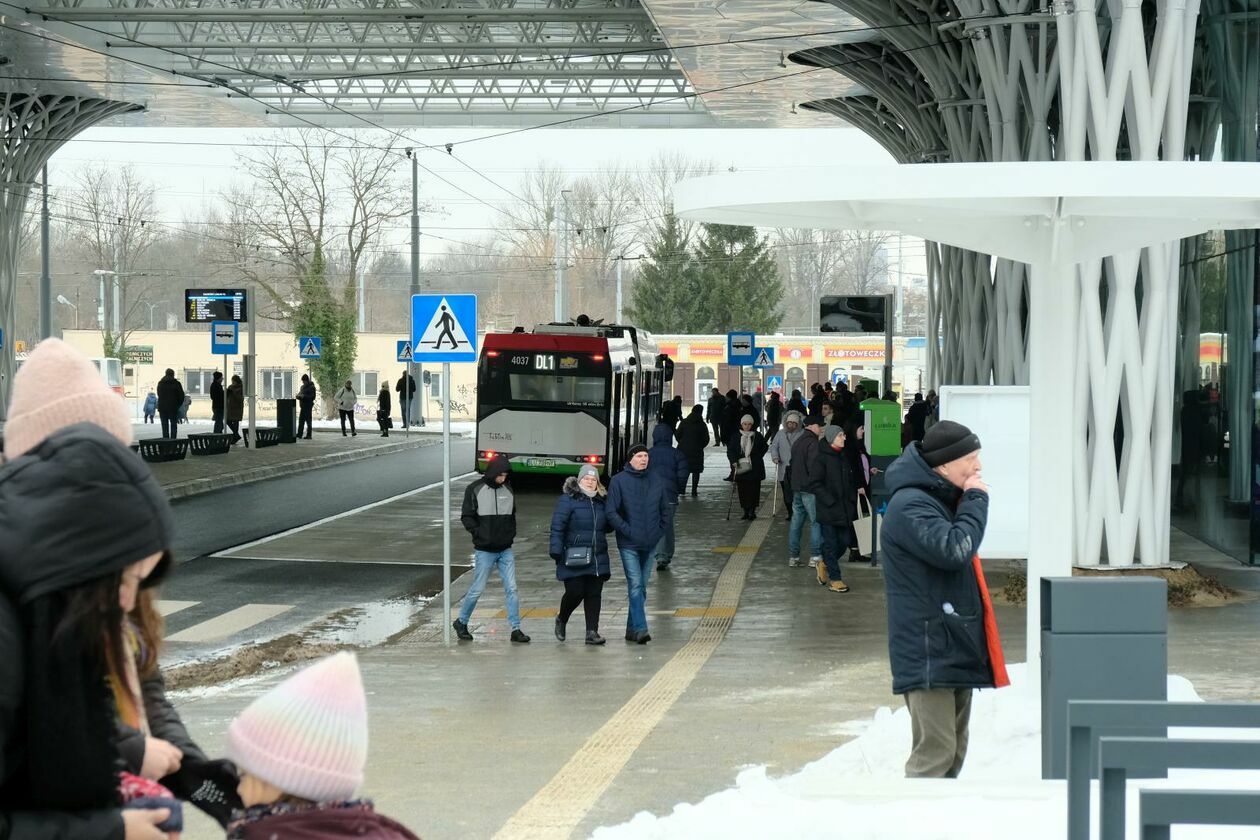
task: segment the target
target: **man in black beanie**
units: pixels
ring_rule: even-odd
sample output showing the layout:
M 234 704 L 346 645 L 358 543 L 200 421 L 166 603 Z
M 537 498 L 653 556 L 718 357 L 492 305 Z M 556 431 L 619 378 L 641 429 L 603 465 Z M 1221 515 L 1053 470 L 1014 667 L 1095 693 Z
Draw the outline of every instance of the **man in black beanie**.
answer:
M 885 473 L 890 499 L 881 532 L 881 552 L 884 558 L 890 657 L 894 694 L 903 694 L 912 718 L 912 751 L 906 766 L 906 777 L 957 777 L 965 759 L 972 689 L 995 686 L 985 629 L 983 599 L 973 563 L 986 527 L 989 492 L 981 477 L 980 440 L 960 423 L 944 420 L 929 429 L 921 442 L 912 442 Z

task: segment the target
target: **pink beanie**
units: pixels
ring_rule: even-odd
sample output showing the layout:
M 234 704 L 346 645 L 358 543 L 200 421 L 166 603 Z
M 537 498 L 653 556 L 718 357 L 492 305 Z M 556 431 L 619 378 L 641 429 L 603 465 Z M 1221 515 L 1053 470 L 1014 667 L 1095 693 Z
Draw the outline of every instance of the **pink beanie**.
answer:
M 14 459 L 36 447 L 60 429 L 87 421 L 101 427 L 127 445 L 131 444 L 133 436 L 130 414 L 122 397 L 110 389 L 94 365 L 85 355 L 59 339 L 49 337 L 38 344 L 14 377 L 7 421 L 4 427 L 4 454 L 9 459 Z
M 368 746 L 366 699 L 357 660 L 352 653 L 342 652 L 307 667 L 254 701 L 230 724 L 227 735 L 228 755 L 241 769 L 289 794 L 316 802 L 330 802 L 350 799 L 362 782 Z

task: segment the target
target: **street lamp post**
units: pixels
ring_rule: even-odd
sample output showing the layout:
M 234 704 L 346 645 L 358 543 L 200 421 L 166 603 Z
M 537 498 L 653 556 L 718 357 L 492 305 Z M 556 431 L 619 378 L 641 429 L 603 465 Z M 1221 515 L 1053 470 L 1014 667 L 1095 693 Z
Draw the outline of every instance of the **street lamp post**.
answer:
M 142 301 L 140 302 L 149 308 L 150 316 L 150 332 L 154 331 L 154 311 L 157 306 L 162 306 L 161 302 L 155 303 L 150 303 Z
M 79 311 L 78 306 L 71 302 L 63 295 L 58 295 L 57 300 L 58 303 L 71 307 L 75 313 L 75 329 L 79 330 Z

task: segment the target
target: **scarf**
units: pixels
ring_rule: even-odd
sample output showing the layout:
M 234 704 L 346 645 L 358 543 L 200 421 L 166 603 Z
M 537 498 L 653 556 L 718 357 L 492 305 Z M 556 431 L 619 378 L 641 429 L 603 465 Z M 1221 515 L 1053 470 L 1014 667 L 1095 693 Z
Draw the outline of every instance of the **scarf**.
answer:
M 995 613 L 981 563 L 980 557 L 977 553 L 973 558 L 972 564 L 981 597 L 985 635 L 990 664 L 992 669 L 995 689 L 1011 685 L 1005 664 Z
M 274 817 L 309 811 L 349 810 L 374 811 L 373 802 L 368 798 L 349 801 L 307 804 L 299 804 L 283 802 L 252 806 L 233 814 L 233 820 L 228 824 L 226 840 L 243 840 L 246 836 L 245 832 L 248 826 Z
M 751 458 L 752 447 L 753 443 L 753 430 L 746 431 L 741 429 L 741 450 L 744 458 Z

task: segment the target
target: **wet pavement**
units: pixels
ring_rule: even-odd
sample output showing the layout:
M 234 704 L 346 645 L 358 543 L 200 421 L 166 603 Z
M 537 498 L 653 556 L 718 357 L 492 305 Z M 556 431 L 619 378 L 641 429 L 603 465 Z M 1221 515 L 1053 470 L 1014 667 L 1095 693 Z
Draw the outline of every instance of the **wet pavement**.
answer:
M 614 555 L 614 577 L 605 587 L 601 630 L 609 641 L 603 648 L 581 645 L 581 610 L 570 621 L 570 641 L 560 644 L 551 633 L 561 591 L 544 544 L 555 493 L 541 489 L 519 493 L 518 581 L 530 645 L 509 644 L 501 587 L 493 576 L 471 623 L 476 640 L 444 647 L 440 600 L 386 598 L 339 614 L 340 629 L 376 626 L 364 636 L 389 640 L 360 654 L 369 699 L 372 745 L 364 793 L 427 840 L 447 838 L 588 836 L 596 826 L 623 822 L 644 808 L 659 813 L 729 786 L 743 766 L 766 763 L 772 775 L 795 771 L 854 736 L 854 723 L 900 701 L 890 693 L 881 570 L 864 565 L 845 565 L 851 593 L 839 596 L 816 585 L 811 568 L 787 568 L 784 520 L 725 521 L 728 496 L 718 452 L 712 448 L 699 499 L 684 499 L 678 517 L 678 550 L 671 570 L 653 574 L 647 600 L 653 641 L 644 647 L 622 641 L 626 612 L 624 577 Z M 388 588 L 425 576 L 439 547 L 440 488 L 434 489 L 214 559 L 218 569 L 239 568 L 243 576 L 290 576 L 294 615 L 322 589 L 339 598 L 347 585 Z M 1227 606 L 1175 611 L 1170 615 L 1170 665 L 1193 680 L 1207 699 L 1256 699 L 1260 601 L 1253 599 Z M 288 672 L 280 669 L 226 686 L 175 694 L 189 731 L 212 753 L 220 752 L 229 719 Z M 424 524 L 431 538 L 415 563 L 381 562 L 398 554 L 390 539 L 400 521 Z M 1023 608 L 997 606 L 1004 646 L 1011 661 L 1023 660 Z M 1233 586 L 1260 590 L 1257 570 L 1221 566 Z M 198 816 L 193 816 L 185 837 L 222 836 Z M 456 519 L 453 533 L 457 556 L 467 556 L 470 546 Z M 1220 564 L 1208 549 L 1192 540 L 1181 548 Z M 315 643 L 327 642 L 328 623 L 309 633 Z M 466 577 L 453 585 L 454 604 L 468 586 Z M 994 572 L 989 584 L 1000 589 L 1003 575 Z M 768 512 L 771 487 L 762 485 Z

